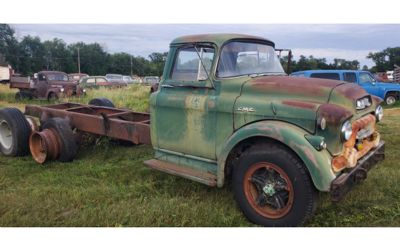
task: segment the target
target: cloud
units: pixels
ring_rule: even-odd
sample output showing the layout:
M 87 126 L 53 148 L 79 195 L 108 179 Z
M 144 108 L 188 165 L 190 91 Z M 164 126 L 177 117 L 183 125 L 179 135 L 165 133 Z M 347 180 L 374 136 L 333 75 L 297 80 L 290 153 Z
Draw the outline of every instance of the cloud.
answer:
M 365 58 L 369 52 L 382 50 L 386 48 L 399 46 L 400 36 L 400 24 L 383 25 L 361 24 L 354 25 L 332 24 L 15 24 L 14 26 L 20 38 L 26 35 L 38 36 L 43 40 L 50 40 L 57 37 L 68 43 L 73 43 L 81 41 L 88 43 L 97 42 L 105 46 L 110 53 L 119 52 L 125 52 L 146 57 L 153 52 L 163 52 L 168 50 L 169 42 L 176 37 L 190 34 L 213 33 L 243 33 L 265 37 L 274 41 L 279 48 L 292 48 L 296 54 L 313 55 L 317 57 L 325 57 L 329 60 L 336 58 L 361 61 L 361 65 L 373 66 L 373 62 Z

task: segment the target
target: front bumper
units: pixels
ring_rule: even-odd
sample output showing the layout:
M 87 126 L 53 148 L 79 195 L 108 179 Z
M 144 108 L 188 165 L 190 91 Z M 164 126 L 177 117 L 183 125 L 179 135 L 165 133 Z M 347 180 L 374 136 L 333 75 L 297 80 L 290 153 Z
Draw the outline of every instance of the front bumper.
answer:
M 367 179 L 367 172 L 372 168 L 380 161 L 384 160 L 385 156 L 384 154 L 385 148 L 385 142 L 381 141 L 376 148 L 369 151 L 366 155 L 359 159 L 356 166 L 349 172 L 343 173 L 336 178 L 332 181 L 330 190 L 331 196 L 331 201 L 338 201 L 342 199 L 352 188 L 356 184 L 362 180 Z

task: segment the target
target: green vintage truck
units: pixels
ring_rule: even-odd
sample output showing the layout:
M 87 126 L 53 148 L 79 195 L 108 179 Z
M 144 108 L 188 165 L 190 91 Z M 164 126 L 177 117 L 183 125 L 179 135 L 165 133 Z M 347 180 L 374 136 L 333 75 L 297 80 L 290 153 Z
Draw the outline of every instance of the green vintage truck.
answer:
M 260 37 L 235 34 L 210 34 L 180 37 L 172 41 L 159 90 L 150 95 L 150 114 L 117 109 L 104 100 L 99 99 L 96 106 L 69 103 L 45 106 L 28 105 L 25 112 L 26 124 L 21 129 L 31 128 L 30 137 L 26 139 L 27 132 L 18 137 L 18 123 L 24 123 L 15 110 L 0 110 L 0 147 L 13 148 L 13 141 L 29 143 L 31 153 L 36 161 L 42 163 L 48 159 L 72 160 L 75 155 L 72 132 L 83 131 L 139 143 L 151 144 L 155 151 L 155 158 L 144 162 L 149 167 L 197 181 L 207 185 L 221 187 L 229 183 L 239 207 L 251 222 L 265 226 L 294 226 L 303 224 L 314 213 L 319 192 L 330 192 L 333 201 L 338 201 L 358 182 L 366 178 L 368 171 L 384 158 L 384 144 L 375 126 L 383 118 L 382 100 L 367 93 L 357 85 L 340 81 L 290 77 L 286 75 L 276 55 L 274 42 Z M 42 127 L 35 126 L 30 116 L 39 117 Z M 16 149 L 14 155 L 23 154 L 27 149 Z M 8 113 L 18 117 L 18 121 L 9 120 Z M 8 132 L 13 140 L 5 139 Z M 3 154 L 13 155 L 2 149 Z

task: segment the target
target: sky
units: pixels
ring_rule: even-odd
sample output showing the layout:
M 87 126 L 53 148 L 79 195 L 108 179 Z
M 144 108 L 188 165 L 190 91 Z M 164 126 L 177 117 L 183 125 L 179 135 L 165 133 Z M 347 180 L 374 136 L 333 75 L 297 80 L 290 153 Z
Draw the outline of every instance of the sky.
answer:
M 146 57 L 153 52 L 167 52 L 170 41 L 179 36 L 192 34 L 215 33 L 241 33 L 265 37 L 275 42 L 277 48 L 291 48 L 296 60 L 301 55 L 307 56 L 312 55 L 317 58 L 325 57 L 329 63 L 335 58 L 341 58 L 349 60 L 359 60 L 361 67 L 366 64 L 369 68 L 374 65 L 373 61 L 366 58 L 369 52 L 377 52 L 389 47 L 395 47 L 400 46 L 400 24 L 292 24 L 12 24 L 16 31 L 17 37 L 21 39 L 24 35 L 38 36 L 43 40 L 50 40 L 54 38 L 61 38 L 67 43 L 73 43 L 81 41 L 88 43 L 96 42 L 100 44 L 110 53 L 125 52 L 138 56 Z

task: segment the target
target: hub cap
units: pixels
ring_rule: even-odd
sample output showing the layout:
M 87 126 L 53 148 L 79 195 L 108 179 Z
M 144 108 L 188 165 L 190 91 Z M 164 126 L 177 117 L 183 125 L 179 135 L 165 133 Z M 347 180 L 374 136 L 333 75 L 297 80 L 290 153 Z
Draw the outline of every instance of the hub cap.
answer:
M 294 197 L 293 186 L 287 174 L 280 168 L 272 163 L 261 162 L 252 165 L 246 173 L 243 181 L 245 195 L 252 208 L 256 210 L 260 214 L 265 217 L 274 219 L 283 217 L 289 212 L 292 206 Z
M 12 145 L 12 132 L 8 124 L 5 120 L 1 120 L 0 123 L 0 143 L 4 149 L 10 149 Z

